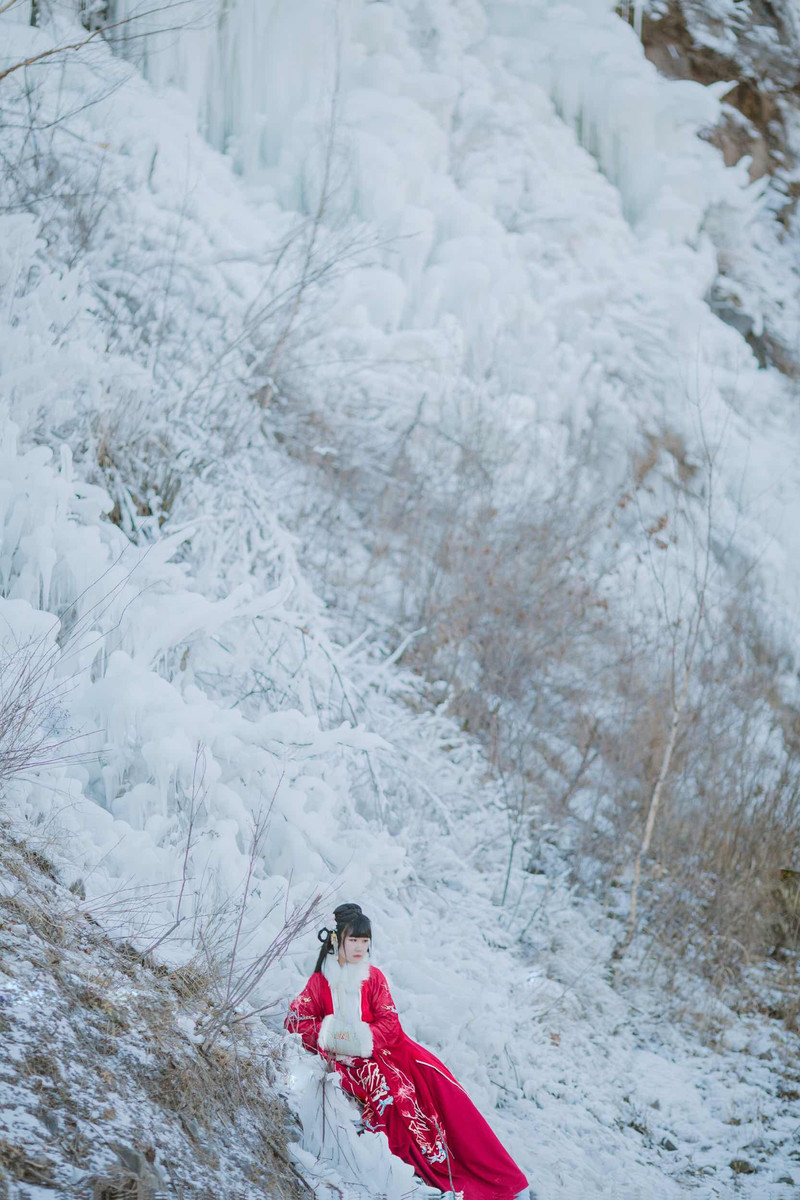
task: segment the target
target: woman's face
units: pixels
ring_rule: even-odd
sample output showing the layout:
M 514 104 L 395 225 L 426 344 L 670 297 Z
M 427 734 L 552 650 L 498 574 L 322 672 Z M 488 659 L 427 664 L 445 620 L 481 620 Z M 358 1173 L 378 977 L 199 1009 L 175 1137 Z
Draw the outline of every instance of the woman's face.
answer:
M 345 936 L 343 945 L 339 956 L 341 962 L 354 963 L 359 963 L 365 958 L 369 951 L 370 941 L 369 937 L 355 937 L 348 935 Z

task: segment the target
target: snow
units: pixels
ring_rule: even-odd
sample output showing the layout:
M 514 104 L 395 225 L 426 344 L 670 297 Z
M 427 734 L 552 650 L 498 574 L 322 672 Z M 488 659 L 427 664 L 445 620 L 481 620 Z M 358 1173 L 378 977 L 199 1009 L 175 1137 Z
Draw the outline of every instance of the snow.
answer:
M 0 1007 L 4 1052 L 0 1070 L 0 1121 L 3 1187 L 14 1200 L 45 1196 L 79 1200 L 90 1190 L 138 1186 L 160 1197 L 192 1186 L 214 1194 L 233 1186 L 240 1197 L 262 1196 L 270 1184 L 283 1191 L 288 1173 L 276 1172 L 269 1146 L 282 1148 L 279 1122 L 264 1130 L 265 1115 L 274 1116 L 275 1096 L 242 1043 L 235 1071 L 248 1074 L 248 1104 L 221 1102 L 231 1065 L 224 1052 L 211 1060 L 197 1055 L 195 1025 L 203 1011 L 178 980 L 149 969 L 114 944 L 78 910 L 77 902 L 13 842 L 2 827 L 3 866 L 14 872 L 17 902 L 26 922 L 11 923 L 13 908 L 3 903 L 0 924 L 3 968 Z M 271 1061 L 279 1054 L 278 1040 L 261 1037 L 258 1053 Z M 212 1085 L 204 1096 L 199 1086 L 204 1078 Z
M 8 810 L 31 844 L 45 846 L 67 882 L 84 881 L 84 912 L 145 949 L 175 922 L 189 816 L 195 814 L 184 922 L 158 951 L 173 966 L 196 954 L 191 932 L 213 911 L 229 916 L 241 898 L 255 819 L 273 805 L 244 927 L 249 955 L 266 946 L 279 928 L 283 895 L 359 898 L 374 920 L 377 962 L 386 967 L 406 1030 L 445 1058 L 544 1198 L 722 1196 L 782 1200 L 797 1179 L 796 1116 L 778 1094 L 779 1069 L 796 1042 L 764 1021 L 740 1018 L 692 979 L 609 978 L 617 921 L 568 891 L 560 849 L 551 845 L 544 879 L 511 872 L 517 909 L 497 905 L 507 852 L 488 836 L 497 798 L 481 754 L 444 715 L 422 710 L 421 683 L 392 666 L 394 645 L 374 651 L 347 628 L 349 594 L 320 598 L 307 541 L 329 498 L 302 466 L 258 434 L 247 366 L 285 317 L 283 310 L 220 363 L 220 347 L 282 281 L 277 248 L 316 208 L 335 114 L 334 185 L 320 240 L 358 239 L 351 271 L 321 287 L 288 371 L 325 419 L 313 453 L 370 457 L 408 428 L 426 388 L 431 409 L 454 430 L 478 393 L 503 446 L 524 438 L 538 466 L 532 489 L 553 490 L 583 437 L 592 437 L 592 479 L 612 491 L 627 483 L 630 453 L 644 434 L 669 429 L 697 454 L 699 425 L 725 437 L 721 521 L 742 555 L 757 554 L 776 622 L 796 638 L 798 423 L 792 391 L 776 372 L 758 370 L 744 339 L 713 316 L 703 300 L 717 273 L 716 248 L 749 226 L 761 194 L 695 135 L 717 118 L 720 91 L 658 79 L 628 27 L 603 4 L 262 4 L 242 1 L 216 32 L 197 3 L 195 29 L 131 43 L 130 55 L 145 54 L 148 82 L 99 44 L 43 77 L 44 118 L 74 106 L 70 137 L 57 126 L 51 151 L 76 186 L 99 196 L 87 248 L 76 256 L 67 200 L 1 217 L 0 640 L 3 646 L 45 646 L 54 701 L 47 719 L 74 742 L 78 759 L 45 767 L 8 785 Z M 305 1125 L 297 1160 L 320 1184 L 353 1195 L 409 1195 L 413 1180 L 378 1140 L 357 1136 L 345 1096 L 326 1095 L 334 1143 L 321 1147 L 319 1064 L 289 1048 L 285 1086 Z M 182 483 L 165 530 L 144 514 L 121 514 L 123 528 L 144 531 L 137 546 L 105 518 L 113 502 L 94 481 L 103 446 L 135 492 L 141 443 L 163 436 Z M 313 933 L 270 973 L 263 1000 L 293 995 L 313 964 Z M 47 44 L 48 33 L 13 25 L 3 16 L 10 57 Z M 624 526 L 615 579 L 639 598 L 634 546 Z M 511 492 L 529 468 L 512 458 L 506 469 Z M 544 892 L 530 924 L 522 889 Z M 333 553 L 360 556 L 347 527 Z M 734 1177 L 733 1159 L 750 1159 L 758 1172 Z M 654 479 L 653 513 L 668 484 Z M 608 555 L 618 527 L 596 549 Z

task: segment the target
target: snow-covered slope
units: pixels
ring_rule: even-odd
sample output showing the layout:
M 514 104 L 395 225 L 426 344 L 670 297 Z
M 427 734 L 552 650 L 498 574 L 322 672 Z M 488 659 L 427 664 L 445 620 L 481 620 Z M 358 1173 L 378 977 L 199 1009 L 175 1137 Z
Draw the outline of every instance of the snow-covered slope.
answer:
M 0 1024 L 4 1049 L 0 1065 L 0 1184 L 6 1197 L 57 1197 L 80 1200 L 87 1196 L 134 1194 L 155 1198 L 169 1195 L 308 1196 L 309 1190 L 289 1160 L 287 1144 L 296 1133 L 291 1117 L 267 1081 L 281 1055 L 277 1043 L 220 1048 L 208 1058 L 200 1055 L 193 1030 L 207 1003 L 207 980 L 191 971 L 146 967 L 131 945 L 116 946 L 81 909 L 79 898 L 59 886 L 46 859 L 17 842 L 0 830 Z
M 159 86 L 172 77 L 190 92 L 160 94 L 96 42 L 33 79 L 38 146 L 13 130 L 9 209 L 0 219 L 2 287 L 2 647 L 11 662 L 28 648 L 48 682 L 41 694 L 45 764 L 5 783 L 5 808 L 32 845 L 46 848 L 67 885 L 82 878 L 87 908 L 110 932 L 134 938 L 177 965 L 197 952 L 199 927 L 233 930 L 250 862 L 254 822 L 272 805 L 244 915 L 247 954 L 261 951 L 281 927 L 283 896 L 362 899 L 408 1032 L 443 1054 L 544 1197 L 788 1196 L 798 1175 L 788 1061 L 797 1038 L 761 1018 L 744 1018 L 690 979 L 666 980 L 648 959 L 639 985 L 608 975 L 619 919 L 570 894 L 557 829 L 542 830 L 539 874 L 512 868 L 509 903 L 499 906 L 508 854 L 501 790 L 479 748 L 429 702 L 422 682 L 395 669 L 389 635 L 347 641 L 350 572 L 327 572 L 329 612 L 314 590 L 321 554 L 314 532 L 332 501 L 317 476 L 273 438 L 269 403 L 287 408 L 298 393 L 321 432 L 307 454 L 376 457 L 410 426 L 424 392 L 442 424 L 457 432 L 464 396 L 477 396 L 506 434 L 526 440 L 545 494 L 589 444 L 590 478 L 616 496 L 644 434 L 671 431 L 696 451 L 700 400 L 706 429 L 726 429 L 721 540 L 733 530 L 742 555 L 758 550 L 773 606 L 790 621 L 796 592 L 796 526 L 783 515 L 797 499 L 795 417 L 783 379 L 757 368 L 746 346 L 702 301 L 716 268 L 702 224 L 715 205 L 732 229 L 756 199 L 693 135 L 715 106 L 709 94 L 658 80 L 624 26 L 604 9 L 571 10 L 569 39 L 563 9 L 440 3 L 434 6 L 355 5 L 342 9 L 338 41 L 314 6 L 239 6 L 239 24 L 217 43 L 203 27 L 148 46 L 148 72 Z M 407 1174 L 346 1130 L 323 1171 L 350 1192 L 408 1190 Z M 291 995 L 312 965 L 313 935 L 272 969 L 254 1003 Z M 308 1119 L 302 1168 L 313 1171 L 315 1078 L 297 1055 L 285 1085 Z M 3 53 L 19 58 L 76 36 L 74 23 L 52 33 L 8 23 Z M 345 504 L 335 553 L 361 562 L 357 506 Z M 619 579 L 634 577 L 635 547 L 613 529 L 598 554 L 620 540 Z M 644 93 L 647 121 L 633 123 L 612 85 Z M 246 181 L 194 132 L 198 110 L 210 138 L 234 152 Z M 295 273 L 308 260 L 312 276 L 299 299 Z M 30 103 L 22 88 L 7 103 L 18 114 Z M 340 66 L 334 104 L 326 69 Z M 664 156 L 644 169 L 656 136 Z M 654 511 L 667 484 L 653 480 Z M 242 90 L 229 87 L 233 60 Z
M 251 723 L 191 683 L 186 671 L 160 672 L 118 646 L 102 674 L 75 670 L 82 643 L 69 640 L 54 674 L 69 679 L 71 725 L 103 739 L 101 752 L 85 751 L 85 764 L 44 769 L 7 791 L 6 805 L 35 848 L 49 851 L 66 883 L 82 878 L 83 909 L 116 934 L 134 934 L 143 949 L 171 926 L 178 896 L 196 743 L 202 741 L 206 782 L 194 827 L 187 904 L 195 930 L 214 903 L 240 899 L 252 818 L 280 769 L 284 774 L 246 915 L 251 955 L 273 932 L 268 903 L 291 868 L 295 894 L 322 881 L 368 902 L 376 924 L 376 953 L 389 972 L 405 1025 L 413 1036 L 436 1047 L 461 1077 L 526 1170 L 539 1195 L 670 1197 L 690 1188 L 708 1196 L 726 1194 L 735 1161 L 757 1168 L 742 1178 L 741 1194 L 777 1197 L 793 1171 L 791 1035 L 737 1014 L 687 980 L 668 1001 L 659 996 L 660 975 L 651 964 L 640 989 L 621 994 L 606 982 L 615 925 L 594 906 L 571 897 L 556 845 L 543 844 L 546 872 L 514 881 L 522 891 L 511 910 L 495 907 L 505 852 L 485 823 L 493 808 L 479 756 L 446 721 L 414 716 L 386 695 L 385 672 L 358 673 L 374 729 L 384 729 L 395 747 L 375 760 L 380 790 L 369 799 L 386 807 L 363 818 L 348 797 L 367 799 L 355 756 L 375 750 L 375 737 L 319 728 L 320 710 L 275 712 Z M 3 619 L 23 645 L 35 614 L 21 594 L 26 586 L 42 588 L 41 562 L 26 555 L 50 534 L 55 577 L 63 581 L 71 565 L 100 553 L 99 533 L 113 534 L 109 526 L 70 518 L 70 476 L 58 477 L 35 450 L 20 458 L 7 444 L 3 476 L 14 489 L 3 541 L 18 564 L 7 575 Z M 308 1143 L 297 1159 L 305 1174 L 356 1193 L 407 1193 L 411 1181 L 378 1147 L 363 1152 L 340 1102 L 328 1095 L 328 1143 L 319 1147 L 319 1078 L 297 1052 L 290 1062 L 286 1092 L 308 1122 Z M 196 610 L 202 599 L 145 557 L 143 579 L 160 594 L 161 617 L 137 594 L 119 594 L 102 618 L 90 592 L 83 602 L 92 622 L 93 657 L 104 640 L 137 643 L 135 621 L 167 627 L 191 613 L 193 637 L 173 644 L 212 671 L 215 644 L 243 654 L 235 616 L 226 624 Z M 308 943 L 268 975 L 261 1000 L 291 993 L 309 969 L 314 944 Z M 163 959 L 180 962 L 190 951 L 190 930 L 178 929 L 158 950 Z M 687 1006 L 704 1037 L 695 1041 L 669 1018 L 678 1004 Z M 104 596 L 110 596 L 120 568 L 107 567 Z M 306 666 L 305 682 L 319 692 L 323 681 Z M 402 816 L 403 826 L 389 839 L 385 822 Z

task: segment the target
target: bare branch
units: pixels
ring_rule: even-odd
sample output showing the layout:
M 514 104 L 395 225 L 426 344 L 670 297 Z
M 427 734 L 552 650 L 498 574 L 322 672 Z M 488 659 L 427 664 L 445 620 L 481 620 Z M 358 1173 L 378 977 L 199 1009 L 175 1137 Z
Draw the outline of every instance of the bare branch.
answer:
M 15 72 L 62 53 L 81 49 L 96 39 L 112 30 L 123 27 L 150 15 L 164 11 L 164 6 L 151 9 L 141 13 L 134 14 L 126 18 L 100 26 L 79 41 L 58 46 L 39 53 L 17 63 L 0 72 L 0 82 Z M 180 6 L 190 0 L 176 0 L 176 2 L 165 6 L 169 9 Z M 12 6 L 15 0 L 11 0 L 4 8 L 0 8 L 0 14 Z

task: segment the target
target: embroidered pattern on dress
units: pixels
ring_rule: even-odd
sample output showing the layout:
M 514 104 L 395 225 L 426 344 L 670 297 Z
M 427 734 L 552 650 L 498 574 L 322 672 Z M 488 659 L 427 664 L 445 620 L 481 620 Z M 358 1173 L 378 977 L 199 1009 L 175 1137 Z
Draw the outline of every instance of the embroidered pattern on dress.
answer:
M 314 1014 L 316 1005 L 308 990 L 304 989 L 291 1003 L 285 1026 L 290 1033 L 297 1033 L 302 1035 L 318 1023 L 318 1019 Z
M 365 1094 L 362 1118 L 365 1128 L 371 1132 L 385 1132 L 386 1128 L 383 1118 L 383 1113 L 388 1106 L 394 1103 L 394 1099 L 377 1062 L 372 1058 L 350 1068 L 350 1072 Z
M 388 1072 L 396 1079 L 395 1093 L 401 1102 L 400 1111 L 423 1156 L 433 1165 L 447 1161 L 449 1152 L 443 1133 L 437 1122 L 425 1113 L 420 1105 L 413 1082 L 408 1078 L 395 1063 L 386 1064 Z
M 396 1109 L 424 1158 L 432 1165 L 447 1162 L 449 1151 L 444 1136 L 435 1119 L 426 1114 L 420 1105 L 413 1082 L 395 1064 L 385 1062 L 382 1069 L 373 1058 L 348 1069 L 365 1094 L 363 1120 L 365 1128 L 372 1132 L 386 1131 L 383 1113 L 388 1105 L 395 1104 Z

